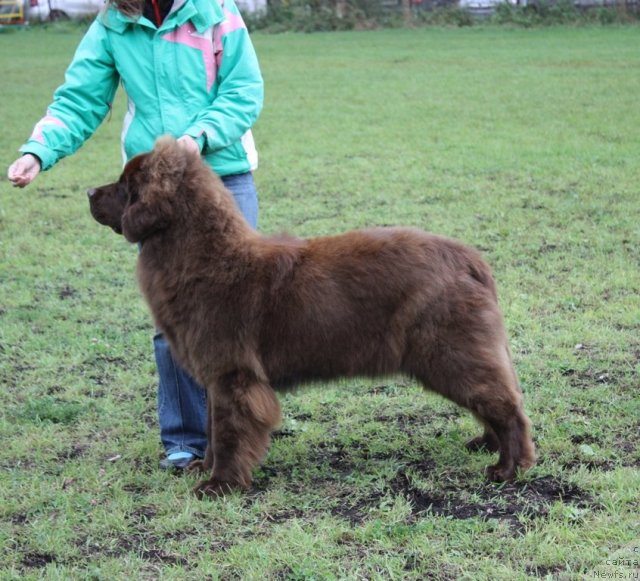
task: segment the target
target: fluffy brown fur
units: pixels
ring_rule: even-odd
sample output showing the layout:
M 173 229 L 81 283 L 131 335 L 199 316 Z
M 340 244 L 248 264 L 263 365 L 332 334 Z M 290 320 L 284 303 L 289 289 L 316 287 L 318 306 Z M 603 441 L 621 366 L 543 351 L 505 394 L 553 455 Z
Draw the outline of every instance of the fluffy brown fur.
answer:
M 468 443 L 468 448 L 499 451 L 499 461 L 488 469 L 488 477 L 499 482 L 515 478 L 517 468 L 525 470 L 534 464 L 534 450 L 490 269 L 476 251 L 456 241 L 408 228 L 377 228 L 306 240 L 260 235 L 246 224 L 229 192 L 201 160 L 178 147 L 174 139 L 161 138 L 153 151 L 128 162 L 118 182 L 89 191 L 92 214 L 98 221 L 122 233 L 131 242 L 143 242 L 138 265 L 139 284 L 158 325 L 165 334 L 177 359 L 208 391 L 209 440 L 205 458 L 193 466 L 211 474 L 195 488 L 199 495 L 217 495 L 236 488 L 249 488 L 252 469 L 268 450 L 270 431 L 280 422 L 280 408 L 272 386 L 342 377 L 405 374 L 469 410 L 484 424 L 484 434 Z

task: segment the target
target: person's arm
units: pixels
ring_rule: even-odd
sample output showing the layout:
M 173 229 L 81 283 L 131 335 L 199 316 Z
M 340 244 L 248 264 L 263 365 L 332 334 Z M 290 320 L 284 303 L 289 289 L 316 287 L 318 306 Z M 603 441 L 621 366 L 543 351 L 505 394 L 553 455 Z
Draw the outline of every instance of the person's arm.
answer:
M 256 54 L 245 25 L 233 0 L 225 0 L 223 7 L 226 18 L 214 31 L 214 47 L 217 66 L 218 92 L 212 104 L 199 114 L 184 134 L 193 138 L 204 153 L 226 147 L 238 141 L 253 125 L 262 109 L 264 95 L 263 82 Z
M 9 177 L 15 185 L 23 186 L 32 181 L 40 170 L 47 170 L 62 158 L 72 154 L 94 133 L 109 111 L 118 86 L 119 76 L 115 68 L 105 28 L 96 19 L 81 41 L 65 74 L 65 82 L 55 91 L 53 100 L 45 115 L 36 125 L 30 138 L 20 149 L 24 156 L 15 162 L 10 168 Z M 37 158 L 39 169 L 35 171 L 33 158 Z

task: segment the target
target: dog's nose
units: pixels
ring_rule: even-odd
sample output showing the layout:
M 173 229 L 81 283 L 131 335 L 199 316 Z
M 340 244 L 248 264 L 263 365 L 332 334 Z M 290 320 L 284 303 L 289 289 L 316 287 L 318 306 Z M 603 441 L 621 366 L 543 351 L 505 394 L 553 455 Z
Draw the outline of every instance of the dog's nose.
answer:
M 87 194 L 89 198 L 93 197 L 94 193 L 95 195 L 96 190 L 95 188 L 91 188 L 87 190 Z

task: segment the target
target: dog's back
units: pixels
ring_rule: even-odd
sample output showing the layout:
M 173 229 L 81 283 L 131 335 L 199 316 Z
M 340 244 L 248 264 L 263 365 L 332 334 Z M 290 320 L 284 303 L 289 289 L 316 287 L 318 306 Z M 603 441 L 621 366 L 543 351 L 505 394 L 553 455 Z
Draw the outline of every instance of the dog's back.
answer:
M 343 235 L 288 243 L 281 251 L 270 254 L 267 269 L 273 274 L 261 318 L 260 349 L 265 370 L 273 382 L 283 384 L 293 377 L 298 381 L 357 375 L 377 375 L 405 371 L 407 344 L 414 330 L 420 328 L 425 341 L 430 328 L 434 338 L 438 329 L 472 306 L 497 310 L 495 285 L 489 268 L 477 252 L 457 242 L 409 228 L 377 228 L 352 232 Z M 264 238 L 264 244 L 272 243 L 272 239 Z

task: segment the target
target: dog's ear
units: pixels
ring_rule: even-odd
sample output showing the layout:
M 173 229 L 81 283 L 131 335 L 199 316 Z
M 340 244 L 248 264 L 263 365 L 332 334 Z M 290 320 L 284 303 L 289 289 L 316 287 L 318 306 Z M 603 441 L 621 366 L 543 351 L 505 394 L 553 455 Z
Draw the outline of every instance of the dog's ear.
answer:
M 125 168 L 123 175 L 126 181 L 129 199 L 122 218 L 122 230 L 126 239 L 131 242 L 141 242 L 155 232 L 167 227 L 175 209 L 175 202 L 179 203 L 179 195 L 188 161 L 188 154 L 179 146 L 174 138 L 166 136 L 157 140 L 153 151 L 132 159 Z
M 139 200 L 134 203 L 127 206 L 122 217 L 122 233 L 129 242 L 133 243 L 142 242 L 154 233 L 167 227 L 169 223 L 168 215 L 163 210 L 162 205 L 154 204 L 145 204 Z
M 161 200 L 172 198 L 180 188 L 188 162 L 188 153 L 178 145 L 176 139 L 170 136 L 162 136 L 156 142 L 154 148 L 143 163 L 146 179 L 140 192 L 140 199 L 146 203 L 156 203 Z

